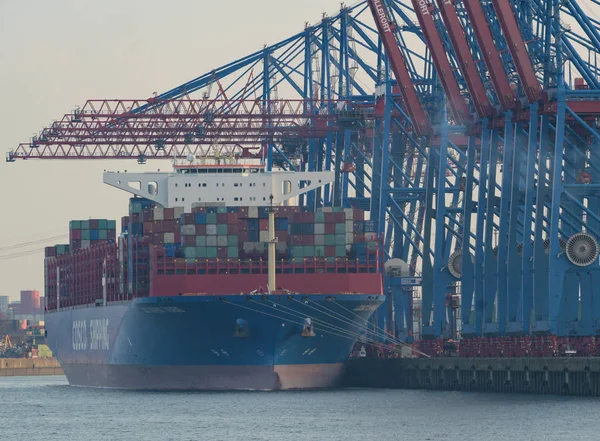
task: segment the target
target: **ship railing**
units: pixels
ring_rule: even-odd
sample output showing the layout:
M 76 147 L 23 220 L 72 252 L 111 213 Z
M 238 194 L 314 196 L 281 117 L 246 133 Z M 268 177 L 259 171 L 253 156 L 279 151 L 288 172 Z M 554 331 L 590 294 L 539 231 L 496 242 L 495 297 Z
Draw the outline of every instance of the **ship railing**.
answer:
M 197 259 L 192 262 L 185 259 L 162 256 L 155 256 L 153 275 L 176 275 L 229 274 L 268 274 L 268 261 L 264 259 Z M 337 274 L 360 273 L 376 273 L 379 267 L 377 259 L 367 255 L 364 259 L 338 258 L 333 259 L 321 258 L 305 258 L 301 261 L 281 259 L 276 262 L 276 274 Z

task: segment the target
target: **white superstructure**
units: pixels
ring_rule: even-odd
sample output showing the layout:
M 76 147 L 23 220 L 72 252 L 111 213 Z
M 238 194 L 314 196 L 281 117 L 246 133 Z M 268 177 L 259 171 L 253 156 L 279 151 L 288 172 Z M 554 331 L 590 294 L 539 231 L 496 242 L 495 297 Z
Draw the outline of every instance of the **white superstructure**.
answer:
M 334 182 L 334 172 L 304 172 L 266 171 L 264 165 L 224 164 L 200 165 L 190 163 L 186 165 L 175 165 L 173 172 L 124 173 L 116 172 L 104 172 L 104 183 L 156 202 L 166 208 L 177 207 L 184 207 L 187 212 L 191 211 L 192 204 L 199 203 L 233 206 L 264 206 L 272 204 L 269 197 L 273 196 L 273 204 L 279 204 L 307 192 Z

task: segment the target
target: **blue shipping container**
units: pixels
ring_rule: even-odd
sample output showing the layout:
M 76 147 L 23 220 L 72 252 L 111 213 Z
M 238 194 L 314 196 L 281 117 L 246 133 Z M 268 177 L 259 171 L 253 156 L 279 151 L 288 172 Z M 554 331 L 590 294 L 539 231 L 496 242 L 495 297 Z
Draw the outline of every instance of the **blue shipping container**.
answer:
M 205 225 L 206 223 L 207 218 L 205 213 L 196 213 L 195 216 L 195 224 L 198 225 Z

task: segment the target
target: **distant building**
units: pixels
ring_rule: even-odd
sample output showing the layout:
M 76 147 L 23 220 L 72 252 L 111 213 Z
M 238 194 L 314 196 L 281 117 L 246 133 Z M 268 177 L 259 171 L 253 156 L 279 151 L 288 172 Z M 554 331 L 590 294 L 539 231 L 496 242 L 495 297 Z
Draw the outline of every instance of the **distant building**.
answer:
M 9 305 L 10 301 L 8 296 L 0 296 L 0 313 L 8 314 Z
M 24 315 L 35 314 L 39 311 L 40 307 L 40 296 L 38 290 L 25 290 L 20 292 L 20 309 L 19 314 Z

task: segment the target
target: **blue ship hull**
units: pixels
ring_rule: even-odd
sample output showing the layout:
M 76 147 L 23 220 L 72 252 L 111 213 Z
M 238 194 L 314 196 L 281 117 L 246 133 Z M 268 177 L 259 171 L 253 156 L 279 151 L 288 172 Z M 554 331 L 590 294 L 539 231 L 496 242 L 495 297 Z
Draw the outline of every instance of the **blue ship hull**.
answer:
M 335 387 L 343 373 L 343 367 L 357 337 L 364 329 L 366 322 L 384 299 L 381 295 L 331 295 L 193 296 L 140 298 L 129 302 L 58 310 L 46 315 L 47 342 L 61 364 L 71 385 L 103 388 L 184 390 L 283 389 Z

